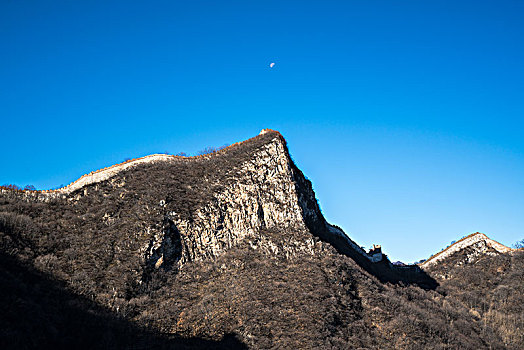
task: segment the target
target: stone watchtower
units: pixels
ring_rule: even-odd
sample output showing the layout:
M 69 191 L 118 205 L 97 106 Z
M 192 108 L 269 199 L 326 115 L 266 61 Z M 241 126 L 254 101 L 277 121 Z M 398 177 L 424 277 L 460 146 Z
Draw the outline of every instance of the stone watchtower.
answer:
M 373 248 L 369 250 L 369 252 L 368 254 L 373 262 L 377 262 L 382 260 L 383 257 L 381 249 L 381 245 L 377 245 L 373 244 Z

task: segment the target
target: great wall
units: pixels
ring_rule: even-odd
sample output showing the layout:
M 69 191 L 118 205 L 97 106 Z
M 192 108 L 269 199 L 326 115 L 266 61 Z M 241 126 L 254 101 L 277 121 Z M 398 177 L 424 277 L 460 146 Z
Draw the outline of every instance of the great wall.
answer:
M 154 154 L 128 160 L 122 163 L 115 164 L 111 166 L 96 170 L 82 176 L 71 183 L 61 188 L 56 189 L 42 190 L 13 189 L 0 186 L 0 192 L 18 191 L 36 195 L 40 194 L 56 196 L 62 194 L 66 195 L 87 185 L 104 181 L 114 176 L 120 172 L 141 164 L 153 163 L 160 161 L 192 161 L 204 159 L 220 154 L 224 153 L 247 142 L 249 142 L 267 133 L 274 133 L 283 140 L 283 136 L 277 131 L 270 129 L 263 129 L 258 135 L 250 139 L 232 144 L 219 150 L 206 154 L 191 156 L 181 156 L 165 154 Z

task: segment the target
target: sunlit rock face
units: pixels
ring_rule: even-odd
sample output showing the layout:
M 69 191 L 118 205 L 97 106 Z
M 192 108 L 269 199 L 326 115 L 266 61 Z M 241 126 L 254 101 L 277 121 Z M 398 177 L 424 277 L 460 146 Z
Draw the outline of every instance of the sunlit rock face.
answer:
M 257 151 L 250 160 L 243 162 L 237 166 L 237 179 L 218 193 L 213 193 L 213 199 L 197 210 L 191 220 L 183 217 L 175 211 L 169 211 L 166 215 L 174 224 L 180 233 L 183 243 L 183 251 L 180 263 L 208 256 L 216 256 L 225 249 L 229 248 L 242 239 L 249 235 L 254 236 L 258 234 L 261 228 L 271 228 L 278 226 L 285 228 L 306 229 L 303 217 L 303 208 L 300 207 L 296 188 L 296 184 L 293 180 L 294 175 L 289 163 L 287 154 L 283 144 L 279 138 L 275 137 L 272 141 L 266 144 Z

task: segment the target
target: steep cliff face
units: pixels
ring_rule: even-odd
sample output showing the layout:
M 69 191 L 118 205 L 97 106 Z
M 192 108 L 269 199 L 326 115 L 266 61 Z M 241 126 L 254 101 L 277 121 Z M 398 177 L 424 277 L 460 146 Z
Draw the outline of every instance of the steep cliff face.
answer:
M 227 177 L 228 184 L 219 191 L 212 193 L 209 201 L 189 216 L 171 209 L 168 203 L 163 205 L 166 209 L 166 217 L 172 224 L 172 228 L 181 235 L 183 248 L 180 263 L 206 257 L 212 257 L 217 256 L 226 249 L 230 248 L 247 236 L 258 236 L 261 229 L 271 229 L 277 226 L 302 230 L 306 229 L 304 214 L 311 215 L 308 210 L 309 201 L 315 201 L 314 197 L 310 197 L 305 200 L 299 201 L 298 196 L 297 185 L 293 180 L 293 171 L 289 163 L 289 158 L 284 144 L 279 136 L 275 134 L 270 140 L 255 151 L 252 158 L 241 162 L 228 170 Z

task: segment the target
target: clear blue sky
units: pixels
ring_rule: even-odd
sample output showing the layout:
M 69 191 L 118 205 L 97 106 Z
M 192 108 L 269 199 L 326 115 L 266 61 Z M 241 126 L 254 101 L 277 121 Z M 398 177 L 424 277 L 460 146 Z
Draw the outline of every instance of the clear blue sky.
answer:
M 43 1 L 3 0 L 0 5 L 0 113 L 2 120 L 0 183 L 32 184 L 41 190 L 67 184 L 87 172 L 137 156 L 166 151 L 194 153 L 208 146 L 219 146 L 253 137 L 263 128 L 277 129 L 285 136 L 296 163 L 312 181 L 325 216 L 340 226 L 362 246 L 380 243 L 393 260 L 414 261 L 426 257 L 464 235 L 478 230 L 507 245 L 524 238 L 524 1 L 255 1 Z

